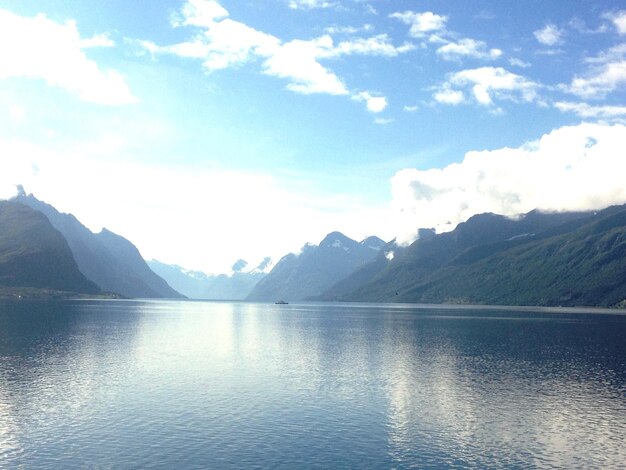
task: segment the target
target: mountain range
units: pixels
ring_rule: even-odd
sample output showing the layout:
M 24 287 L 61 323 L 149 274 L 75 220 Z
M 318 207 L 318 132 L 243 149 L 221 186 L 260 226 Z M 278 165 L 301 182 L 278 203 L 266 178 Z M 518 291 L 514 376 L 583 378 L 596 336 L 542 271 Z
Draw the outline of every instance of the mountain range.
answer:
M 273 268 L 269 258 L 252 270 L 243 259 L 234 263 L 231 275 L 212 275 L 154 261 L 146 262 L 132 242 L 106 229 L 94 234 L 72 215 L 64 214 L 19 188 L 19 195 L 9 201 L 0 201 L 0 297 L 11 290 L 38 289 L 87 295 L 115 295 L 144 298 L 184 298 L 263 301 L 300 301 L 304 300 L 394 302 L 626 307 L 626 205 L 590 212 L 548 213 L 533 211 L 514 219 L 490 213 L 475 215 L 449 232 L 437 234 L 431 229 L 421 229 L 415 242 L 405 247 L 372 236 L 358 242 L 338 232 L 329 233 L 318 245 L 306 244 L 299 253 L 286 254 Z
M 390 302 L 453 303 L 567 306 L 610 306 L 624 305 L 626 297 L 626 205 L 612 207 L 596 212 L 560 213 L 542 213 L 534 210 L 516 220 L 493 214 L 476 215 L 449 233 L 421 237 L 390 260 L 378 258 L 325 292 L 320 298 L 328 300 Z M 362 282 L 349 282 L 360 276 Z
M 54 207 L 39 200 L 32 194 L 27 195 L 20 185 L 17 196 L 10 201 L 30 208 L 44 215 L 52 226 L 60 233 L 65 240 L 80 272 L 103 291 L 133 298 L 184 298 L 181 294 L 173 289 L 161 278 L 150 269 L 136 247 L 125 238 L 105 229 L 98 233 L 93 233 L 72 215 L 58 212 Z M 41 264 L 41 269 L 45 269 L 45 264 Z

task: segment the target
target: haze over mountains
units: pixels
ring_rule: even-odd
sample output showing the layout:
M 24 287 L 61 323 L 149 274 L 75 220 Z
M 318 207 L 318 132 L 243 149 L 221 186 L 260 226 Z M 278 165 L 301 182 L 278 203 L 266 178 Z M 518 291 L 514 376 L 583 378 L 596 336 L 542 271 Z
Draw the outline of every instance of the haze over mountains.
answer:
M 136 247 L 126 239 L 105 229 L 95 235 L 71 215 L 59 213 L 55 208 L 25 193 L 21 187 L 17 197 L 0 203 L 0 287 L 46 289 L 93 295 L 109 293 L 145 298 L 191 298 L 220 300 L 285 301 L 321 300 L 346 301 L 542 305 L 626 307 L 626 204 L 595 212 L 544 213 L 532 211 L 516 219 L 488 213 L 474 216 L 450 232 L 439 234 L 430 229 L 421 229 L 417 240 L 405 248 L 372 236 L 358 242 L 338 232 L 329 233 L 318 245 L 306 244 L 300 252 L 287 254 L 273 267 L 269 258 L 251 270 L 243 259 L 236 262 L 230 275 L 210 275 L 155 261 L 145 262 Z
M 43 214 L 19 203 L 7 201 L 0 201 L 0 286 L 15 288 L 25 287 L 66 291 L 82 294 L 100 294 L 100 289 L 80 272 L 66 241 L 60 232 L 56 230 Z
M 30 208 L 44 215 L 52 226 L 63 236 L 81 273 L 105 292 L 119 294 L 126 297 L 141 298 L 182 298 L 183 296 L 172 288 L 149 268 L 134 245 L 124 238 L 105 229 L 95 235 L 72 215 L 58 212 L 54 207 L 39 200 L 31 194 L 27 195 L 22 187 L 19 187 L 19 194 L 10 201 Z M 41 269 L 45 269 L 45 263 L 42 263 Z
M 233 265 L 231 274 L 225 274 L 213 275 L 198 271 L 190 271 L 176 265 L 170 265 L 151 259 L 148 264 L 152 270 L 168 282 L 174 289 L 191 299 L 222 300 L 243 300 L 248 296 L 254 287 L 273 268 L 271 258 L 266 257 L 258 266 L 251 270 L 247 270 L 248 264 L 245 260 L 239 260 Z

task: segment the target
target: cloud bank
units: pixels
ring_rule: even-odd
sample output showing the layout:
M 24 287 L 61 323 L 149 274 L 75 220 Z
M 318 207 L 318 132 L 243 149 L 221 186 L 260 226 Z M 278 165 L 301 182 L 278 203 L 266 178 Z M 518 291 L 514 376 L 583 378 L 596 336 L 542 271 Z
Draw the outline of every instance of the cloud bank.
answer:
M 626 126 L 619 124 L 612 125 L 584 123 L 576 126 L 562 127 L 518 148 L 505 148 L 489 151 L 473 151 L 466 154 L 462 162 L 453 164 L 441 169 L 420 170 L 414 169 L 400 170 L 392 179 L 393 204 L 398 215 L 397 239 L 404 243 L 413 241 L 419 228 L 436 228 L 438 232 L 450 231 L 473 215 L 488 212 L 514 216 L 536 209 L 547 211 L 568 211 L 600 209 L 613 204 L 626 203 L 626 159 L 622 150 L 626 147 Z

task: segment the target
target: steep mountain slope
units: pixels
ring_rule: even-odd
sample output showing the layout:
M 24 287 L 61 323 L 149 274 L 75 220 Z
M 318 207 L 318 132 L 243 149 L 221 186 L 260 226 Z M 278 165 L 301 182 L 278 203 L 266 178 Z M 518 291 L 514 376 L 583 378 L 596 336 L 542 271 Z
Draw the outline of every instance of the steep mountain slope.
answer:
M 147 261 L 152 270 L 167 281 L 176 290 L 189 298 L 196 299 L 219 300 L 243 300 L 248 296 L 256 284 L 268 274 L 264 270 L 269 262 L 268 257 L 258 267 L 250 271 L 238 270 L 229 275 L 224 274 L 212 275 L 197 271 L 187 271 L 179 266 L 162 263 L 155 260 Z M 239 262 L 232 268 L 236 269 L 243 264 Z M 244 261 L 243 267 L 247 265 Z
M 475 216 L 452 232 L 439 235 L 428 241 L 418 241 L 409 247 L 405 255 L 393 262 L 373 279 L 342 298 L 352 300 L 417 302 L 485 303 L 523 305 L 587 305 L 610 306 L 618 304 L 626 298 L 626 206 L 618 206 L 595 213 L 542 214 L 534 211 L 519 220 L 509 220 L 490 214 Z
M 134 245 L 127 240 L 106 230 L 98 234 L 93 233 L 70 214 L 59 213 L 54 207 L 35 198 L 32 194 L 27 196 L 20 187 L 20 192 L 13 200 L 44 214 L 53 226 L 65 237 L 80 271 L 103 290 L 120 294 L 128 297 L 145 298 L 181 298 L 182 296 L 168 285 L 165 281 L 157 276 L 147 265 Z
M 402 256 L 406 250 L 406 247 L 399 246 L 395 240 L 383 245 L 375 259 L 369 263 L 363 265 L 322 293 L 317 300 L 324 300 L 328 301 L 339 300 L 347 296 L 356 290 L 377 278 L 390 264 L 394 259 Z M 435 231 L 431 229 L 420 229 L 418 235 L 422 240 L 431 238 L 435 236 Z
M 143 258 L 137 248 L 128 240 L 106 229 L 102 229 L 100 233 L 96 234 L 97 238 L 117 262 L 118 266 L 125 272 L 127 276 L 124 280 L 129 280 L 125 288 L 127 291 L 137 291 L 137 293 L 145 293 L 142 295 L 136 295 L 136 297 L 153 297 L 176 298 L 184 297 L 174 289 L 162 278 L 154 273 Z M 150 295 L 144 295 L 150 292 L 154 293 Z
M 317 296 L 361 266 L 375 259 L 384 245 L 383 241 L 375 237 L 370 237 L 359 243 L 338 232 L 332 232 L 326 236 L 318 246 L 308 244 L 304 246 L 300 254 L 288 254 L 279 261 L 271 272 L 257 284 L 247 299 L 261 301 L 270 301 L 279 299 L 292 300 L 303 300 Z
M 16 202 L 0 201 L 0 286 L 48 289 L 87 294 L 98 294 L 101 290 L 80 272 L 65 239 L 50 223 L 44 215 L 28 207 Z
M 328 301 L 339 300 L 350 294 L 364 285 L 368 284 L 384 271 L 390 263 L 392 258 L 403 249 L 397 246 L 395 242 L 391 242 L 383 248 L 382 248 L 373 261 L 364 264 L 333 285 L 316 298 L 318 300 L 324 300 Z

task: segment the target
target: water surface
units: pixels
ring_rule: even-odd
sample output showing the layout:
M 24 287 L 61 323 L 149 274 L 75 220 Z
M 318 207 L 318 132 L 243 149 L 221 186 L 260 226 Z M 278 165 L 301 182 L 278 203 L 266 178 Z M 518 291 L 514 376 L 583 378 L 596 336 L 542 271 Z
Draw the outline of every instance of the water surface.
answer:
M 0 467 L 47 468 L 97 467 L 230 468 L 624 468 L 626 448 L 626 316 L 568 311 L 563 312 L 490 308 L 442 308 L 401 305 L 335 304 L 282 305 L 208 302 L 113 301 L 37 302 L 0 302 Z

